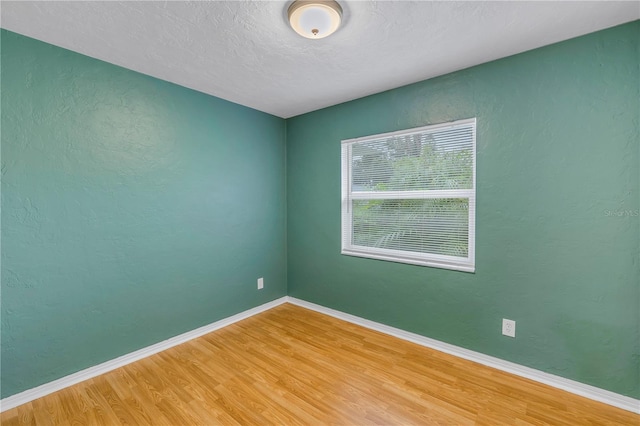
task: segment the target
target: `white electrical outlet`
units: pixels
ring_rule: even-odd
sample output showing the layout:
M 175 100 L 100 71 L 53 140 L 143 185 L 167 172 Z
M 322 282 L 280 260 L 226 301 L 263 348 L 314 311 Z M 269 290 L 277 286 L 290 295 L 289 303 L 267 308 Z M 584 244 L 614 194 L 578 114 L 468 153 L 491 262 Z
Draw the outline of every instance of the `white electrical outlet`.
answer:
M 262 278 L 258 278 L 257 283 L 257 289 L 263 289 L 264 285 L 264 279 Z
M 512 320 L 507 319 L 503 319 L 502 326 L 502 334 L 506 336 L 513 337 L 515 337 L 516 327 L 516 322 Z

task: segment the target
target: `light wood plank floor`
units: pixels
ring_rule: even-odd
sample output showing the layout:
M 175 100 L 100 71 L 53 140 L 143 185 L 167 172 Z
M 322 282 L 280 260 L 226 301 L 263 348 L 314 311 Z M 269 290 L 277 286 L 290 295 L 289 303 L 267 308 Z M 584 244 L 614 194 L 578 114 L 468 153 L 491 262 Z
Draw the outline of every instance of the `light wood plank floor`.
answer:
M 392 424 L 413 425 L 559 425 L 640 424 L 640 416 L 385 335 L 289 304 L 285 304 L 225 328 L 124 367 L 5 412 L 1 417 L 2 425 L 88 425 L 92 424 L 165 425 L 248 425 L 252 424 L 311 425 L 335 424 L 344 425 Z

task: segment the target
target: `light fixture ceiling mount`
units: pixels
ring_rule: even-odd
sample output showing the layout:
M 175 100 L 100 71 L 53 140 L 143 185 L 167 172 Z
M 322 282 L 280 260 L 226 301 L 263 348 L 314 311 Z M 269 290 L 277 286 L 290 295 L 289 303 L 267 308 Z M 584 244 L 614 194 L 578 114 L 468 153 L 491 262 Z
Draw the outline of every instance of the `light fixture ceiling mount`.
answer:
M 342 8 L 336 1 L 332 0 L 325 1 L 323 0 L 296 0 L 290 6 L 288 10 L 288 16 L 291 27 L 301 36 L 312 39 L 318 39 L 326 37 L 334 33 L 340 25 L 342 17 Z

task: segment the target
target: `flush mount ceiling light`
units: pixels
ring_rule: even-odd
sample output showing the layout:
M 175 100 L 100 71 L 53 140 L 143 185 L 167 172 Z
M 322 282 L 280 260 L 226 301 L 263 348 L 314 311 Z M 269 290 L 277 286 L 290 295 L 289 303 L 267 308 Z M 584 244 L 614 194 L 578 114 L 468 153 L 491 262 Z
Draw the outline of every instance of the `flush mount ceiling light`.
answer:
M 319 39 L 329 36 L 337 30 L 341 22 L 342 14 L 342 8 L 337 2 L 332 0 L 326 1 L 314 1 L 296 0 L 290 6 L 288 10 L 288 15 L 291 26 L 298 34 L 304 37 L 312 39 Z

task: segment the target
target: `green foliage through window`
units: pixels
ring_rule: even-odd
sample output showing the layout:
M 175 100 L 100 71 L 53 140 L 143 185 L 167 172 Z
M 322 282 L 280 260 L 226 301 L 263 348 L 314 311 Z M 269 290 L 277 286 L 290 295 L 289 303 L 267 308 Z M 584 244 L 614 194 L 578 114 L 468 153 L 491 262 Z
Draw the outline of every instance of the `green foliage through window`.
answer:
M 475 150 L 475 118 L 445 125 L 437 125 L 400 133 L 387 134 L 343 142 L 343 192 L 346 196 L 346 210 L 343 206 L 343 252 L 369 257 L 398 258 L 400 262 L 405 257 L 414 262 L 418 259 L 464 265 L 465 270 L 473 270 L 473 243 L 475 236 L 469 233 L 474 229 L 475 213 L 475 193 L 474 172 Z

